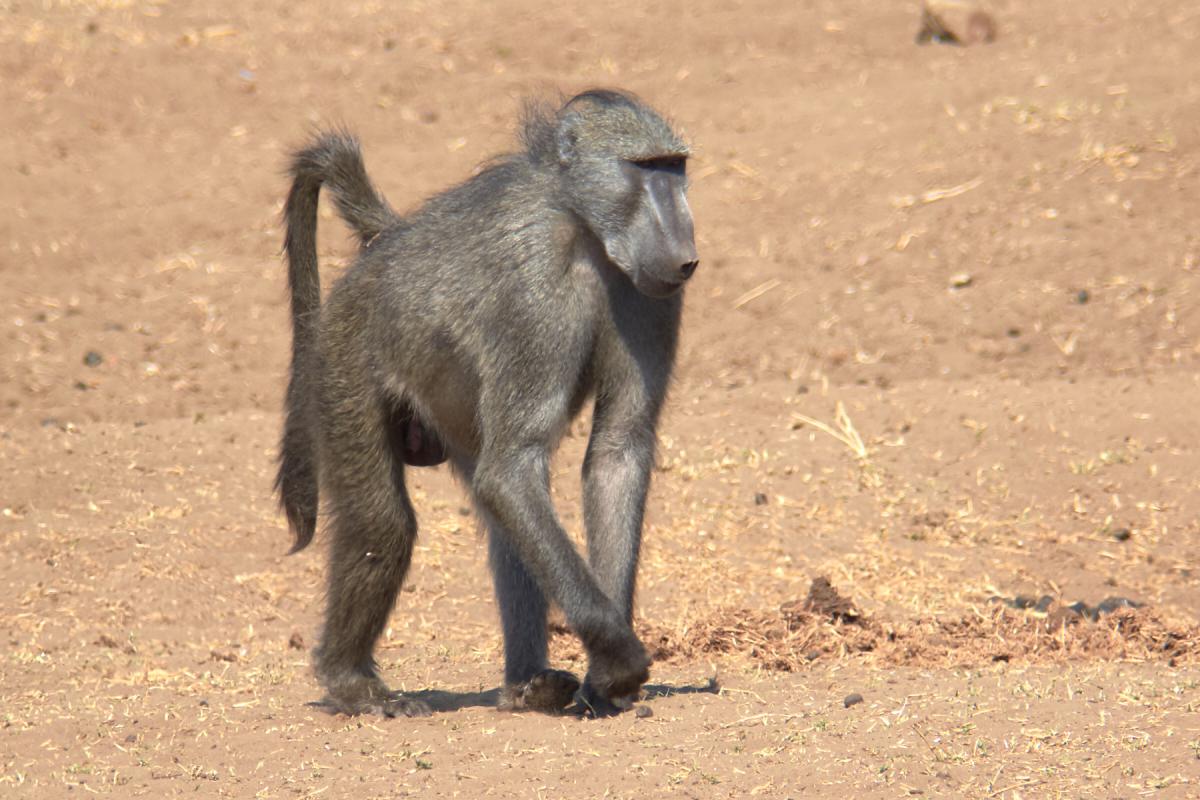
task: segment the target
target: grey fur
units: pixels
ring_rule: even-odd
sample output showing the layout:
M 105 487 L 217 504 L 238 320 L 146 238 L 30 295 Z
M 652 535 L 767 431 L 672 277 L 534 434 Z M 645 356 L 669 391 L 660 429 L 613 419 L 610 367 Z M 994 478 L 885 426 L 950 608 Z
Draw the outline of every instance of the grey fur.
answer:
M 527 106 L 520 152 L 495 160 L 479 174 L 402 218 L 389 207 L 367 178 L 356 140 L 344 133 L 326 133 L 294 156 L 285 220 L 294 332 L 292 369 L 277 486 L 299 550 L 311 541 L 317 520 L 318 480 L 327 502 L 332 539 L 325 627 L 314 656 L 330 707 L 346 713 L 422 714 L 429 709 L 386 689 L 372 656 L 411 560 L 417 524 L 403 481 L 405 466 L 448 459 L 470 490 L 489 531 L 489 548 L 506 648 L 506 706 L 556 710 L 570 702 L 579 680 L 547 666 L 546 613 L 549 601 L 559 605 L 590 656 L 584 701 L 603 710 L 626 702 L 648 678 L 649 658 L 630 625 L 644 507 L 654 456 L 656 429 L 675 355 L 684 283 L 698 264 L 686 196 L 685 145 L 658 114 L 628 94 L 596 89 L 557 107 Z M 594 422 L 583 470 L 589 565 L 571 545 L 551 505 L 548 460 L 568 424 L 589 398 L 594 399 Z M 361 241 L 360 254 L 321 307 L 316 252 L 316 200 L 323 184 Z

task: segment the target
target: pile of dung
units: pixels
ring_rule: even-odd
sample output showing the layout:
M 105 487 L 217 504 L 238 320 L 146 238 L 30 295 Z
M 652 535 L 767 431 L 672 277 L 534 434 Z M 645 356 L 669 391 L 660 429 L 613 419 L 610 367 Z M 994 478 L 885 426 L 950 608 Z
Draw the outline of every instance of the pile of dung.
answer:
M 1200 626 L 1169 621 L 1156 610 L 1130 601 L 1095 605 L 1046 603 L 1044 608 L 1021 608 L 1007 602 L 957 617 L 889 622 L 869 617 L 835 589 L 826 577 L 814 578 L 807 598 L 782 604 L 777 610 L 721 609 L 672 629 L 658 625 L 639 625 L 639 632 L 656 662 L 690 660 L 707 656 L 743 658 L 770 670 L 793 671 L 817 660 L 851 659 L 884 666 L 965 666 L 996 662 L 1031 663 L 1095 660 L 1155 661 L 1173 666 L 1200 663 Z M 1105 613 L 1092 613 L 1103 606 Z

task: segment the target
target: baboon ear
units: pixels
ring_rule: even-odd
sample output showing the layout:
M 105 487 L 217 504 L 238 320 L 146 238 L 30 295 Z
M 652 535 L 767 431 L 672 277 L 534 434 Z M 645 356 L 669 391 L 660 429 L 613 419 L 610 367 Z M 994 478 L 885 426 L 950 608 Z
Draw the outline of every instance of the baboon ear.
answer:
M 578 141 L 578 116 L 574 114 L 567 114 L 561 119 L 556 132 L 556 143 L 559 162 L 561 166 L 565 166 L 575 159 Z

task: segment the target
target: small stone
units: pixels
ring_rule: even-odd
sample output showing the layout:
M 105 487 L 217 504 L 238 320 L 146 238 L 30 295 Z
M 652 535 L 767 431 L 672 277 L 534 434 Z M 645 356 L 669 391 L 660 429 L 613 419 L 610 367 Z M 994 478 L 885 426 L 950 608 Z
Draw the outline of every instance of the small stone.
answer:
M 103 358 L 101 354 L 94 350 L 90 350 L 84 355 L 83 364 L 89 367 L 97 367 L 103 363 Z
M 1077 303 L 1081 305 L 1089 303 L 1090 298 L 1090 294 L 1087 289 L 1082 289 L 1077 292 L 1075 299 Z
M 636 707 L 634 712 L 636 717 L 642 719 L 653 717 L 653 710 L 648 706 L 642 705 Z
M 1121 528 L 1114 531 L 1112 535 L 1115 540 L 1122 542 L 1129 540 L 1131 538 L 1132 534 L 1129 528 Z
M 306 645 L 302 636 L 299 632 L 293 632 L 288 641 L 288 647 L 291 649 L 303 650 Z
M 754 494 L 754 504 L 757 506 L 762 506 L 768 504 L 768 499 L 767 494 L 760 492 Z
M 236 662 L 239 659 L 237 653 L 230 649 L 226 648 L 215 648 L 211 650 L 211 656 L 214 660 L 232 663 Z
M 862 703 L 864 699 L 860 693 L 851 693 L 844 698 L 843 703 L 845 708 L 849 708 L 855 705 Z
M 930 510 L 917 514 L 912 517 L 912 525 L 934 529 L 943 527 L 950 521 L 950 517 L 949 513 L 942 510 Z
M 969 274 L 964 272 L 962 273 L 958 273 L 950 277 L 950 286 L 955 289 L 960 289 L 968 287 L 973 284 L 973 277 Z
M 964 46 L 980 43 L 990 43 L 996 39 L 996 25 L 994 19 L 975 2 L 968 0 L 925 0 L 922 10 L 921 26 L 916 37 L 917 44 L 926 44 L 931 41 Z

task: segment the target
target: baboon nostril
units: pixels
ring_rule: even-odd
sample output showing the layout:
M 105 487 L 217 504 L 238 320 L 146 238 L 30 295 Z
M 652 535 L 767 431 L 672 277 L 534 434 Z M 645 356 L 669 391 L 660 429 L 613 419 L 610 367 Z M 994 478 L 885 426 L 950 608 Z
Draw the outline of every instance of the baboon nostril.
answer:
M 680 273 L 685 280 L 690 278 L 697 268 L 699 264 L 698 259 L 684 264 L 680 267 Z

